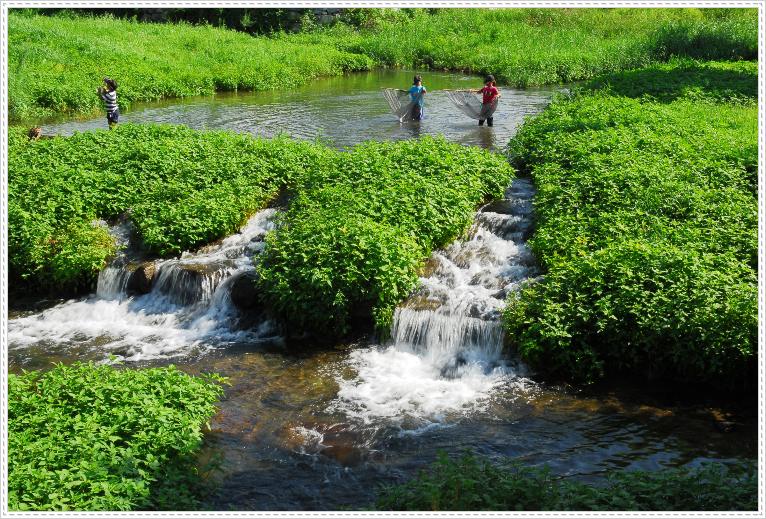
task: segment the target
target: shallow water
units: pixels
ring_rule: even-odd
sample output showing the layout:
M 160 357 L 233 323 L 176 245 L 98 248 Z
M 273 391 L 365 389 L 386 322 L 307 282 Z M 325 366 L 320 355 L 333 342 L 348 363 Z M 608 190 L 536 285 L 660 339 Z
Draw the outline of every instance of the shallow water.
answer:
M 318 80 L 304 86 L 283 91 L 230 93 L 217 94 L 213 96 L 136 105 L 121 115 L 120 121 L 126 123 L 161 123 L 184 124 L 196 129 L 225 129 L 269 137 L 282 133 L 303 139 L 321 139 L 341 148 L 367 140 L 392 140 L 407 139 L 423 135 L 443 135 L 456 142 L 490 148 L 503 148 L 526 116 L 540 111 L 546 106 L 554 92 L 561 88 L 545 87 L 524 90 L 501 87 L 502 96 L 494 117 L 494 128 L 478 127 L 477 122 L 460 113 L 448 99 L 443 89 L 481 88 L 481 78 L 434 72 L 421 72 L 428 91 L 425 103 L 425 118 L 422 122 L 400 124 L 382 95 L 381 88 L 409 88 L 414 72 L 383 70 Z M 100 116 L 84 120 L 75 121 L 67 120 L 41 123 L 44 134 L 65 134 L 107 127 L 105 117 Z
M 468 447 L 492 457 L 510 456 L 532 464 L 548 463 L 556 473 L 588 479 L 619 468 L 653 469 L 716 460 L 753 459 L 758 453 L 754 408 L 680 403 L 670 398 L 659 399 L 642 391 L 627 396 L 610 393 L 590 395 L 539 384 L 525 366 L 503 352 L 503 332 L 499 319 L 506 294 L 538 274 L 525 242 L 532 225 L 532 183 L 522 178 L 508 188 L 505 199 L 480 209 L 469 235 L 431 256 L 419 289 L 397 310 L 390 340 L 381 345 L 372 338 L 320 350 L 304 343 L 298 352 L 285 346 L 272 324 L 256 316 L 247 318 L 232 305 L 229 289 L 236 277 L 252 271 L 275 211 L 258 212 L 239 233 L 205 249 L 158 263 L 151 293 L 131 296 L 126 292 L 129 257 L 122 258 L 101 274 L 98 293 L 78 301 L 60 301 L 45 310 L 12 310 L 8 336 L 10 370 L 43 369 L 58 361 L 120 359 L 129 366 L 177 365 L 190 373 L 217 372 L 231 379 L 219 414 L 212 420 L 202 460 L 221 455 L 223 469 L 210 477 L 214 491 L 204 507 L 219 510 L 306 510 L 369 506 L 378 485 L 404 480 L 434 460 L 440 449 L 456 455 Z M 399 125 L 379 92 L 382 87 L 407 87 L 412 72 L 382 71 L 319 81 L 290 92 L 233 94 L 137 106 L 122 117 L 125 122 L 180 122 L 196 128 L 225 128 L 267 136 L 285 132 L 300 138 L 324 138 L 342 147 L 369 139 L 400 139 L 440 132 L 452 141 L 500 149 L 527 116 L 543 110 L 554 90 L 504 90 L 493 128 L 480 128 L 451 106 L 439 89 L 477 87 L 481 81 L 458 75 L 423 73 L 429 93 L 423 123 Z M 43 125 L 45 133 L 67 133 L 105 126 L 104 119 L 65 121 Z M 125 228 L 112 230 L 124 239 Z

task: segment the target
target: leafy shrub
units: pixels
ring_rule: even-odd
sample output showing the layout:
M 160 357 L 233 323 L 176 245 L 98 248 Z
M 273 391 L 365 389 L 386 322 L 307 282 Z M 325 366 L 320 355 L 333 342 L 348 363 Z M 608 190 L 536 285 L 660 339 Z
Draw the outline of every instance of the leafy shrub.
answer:
M 757 321 L 756 271 L 757 267 L 757 109 L 751 104 L 745 107 L 711 102 L 691 102 L 673 81 L 649 90 L 653 98 L 667 100 L 663 105 L 644 97 L 638 100 L 595 91 L 557 100 L 541 116 L 526 123 L 509 146 L 517 166 L 533 174 L 538 190 L 535 202 L 538 224 L 530 245 L 547 270 L 544 279 L 510 300 L 505 316 L 511 343 L 532 366 L 549 374 L 587 382 L 624 372 L 743 389 L 753 384 Z M 630 76 L 651 77 L 657 67 L 648 72 L 635 72 L 602 79 L 600 84 L 619 85 L 610 92 L 628 89 L 637 96 L 641 91 L 627 86 Z M 717 63 L 693 65 L 698 77 L 734 69 Z M 684 70 L 689 63 L 677 61 L 676 66 Z M 703 81 L 702 89 L 716 86 Z M 669 73 L 674 69 L 664 66 L 659 69 Z
M 267 238 L 267 246 L 259 264 L 261 290 L 266 302 L 291 325 L 334 335 L 346 332 L 353 314 L 369 315 L 371 310 L 377 325 L 383 329 L 389 324 L 396 304 L 404 299 L 417 281 L 416 270 L 433 248 L 445 245 L 462 233 L 470 223 L 476 207 L 482 200 L 500 195 L 513 174 L 505 158 L 481 150 L 447 143 L 444 139 L 423 138 L 419 140 L 390 143 L 369 142 L 339 155 L 332 169 L 314 169 L 306 174 L 279 228 Z
M 215 402 L 224 394 L 220 384 L 225 380 L 215 375 L 192 377 L 173 367 L 146 369 L 116 369 L 109 366 L 77 363 L 70 366 L 58 365 L 48 372 L 33 371 L 18 375 L 10 374 L 8 381 L 8 505 L 10 510 L 115 510 L 191 508 L 195 505 L 197 480 L 194 456 L 202 444 L 201 426 L 215 413 Z
M 729 466 L 722 464 L 709 463 L 697 468 L 664 469 L 656 472 L 628 471 L 613 473 L 595 486 L 555 477 L 547 467 L 528 467 L 511 461 L 494 464 L 487 459 L 468 453 L 453 461 L 442 452 L 431 468 L 406 483 L 382 488 L 375 505 L 376 510 L 467 511 L 536 511 L 540 510 L 635 511 L 710 511 L 757 510 L 757 478 L 755 467 L 751 465 Z
M 667 376 L 682 380 L 701 381 L 737 389 L 747 388 L 755 371 L 754 345 L 757 341 L 757 287 L 755 271 L 734 258 L 685 250 L 663 242 L 620 241 L 597 251 L 552 266 L 543 282 L 531 285 L 512 300 L 506 315 L 507 329 L 521 355 L 529 362 L 557 375 L 564 374 L 581 382 L 602 378 L 605 372 L 628 372 L 651 379 Z
M 232 233 L 253 213 L 263 207 L 307 168 L 317 167 L 331 151 L 321 146 L 284 139 L 264 140 L 226 132 L 201 132 L 182 127 L 154 125 L 123 125 L 112 131 L 99 131 L 29 142 L 18 127 L 11 129 L 9 153 L 9 260 L 11 277 L 16 283 L 50 287 L 88 286 L 116 248 L 105 227 L 93 223 L 99 219 L 113 219 L 128 212 L 146 248 L 159 254 L 175 254 Z

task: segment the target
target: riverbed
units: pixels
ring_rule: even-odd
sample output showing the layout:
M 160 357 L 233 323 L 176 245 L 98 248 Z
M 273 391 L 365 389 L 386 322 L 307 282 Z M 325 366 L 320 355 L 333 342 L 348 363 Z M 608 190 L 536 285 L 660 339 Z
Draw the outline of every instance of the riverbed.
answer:
M 174 364 L 191 373 L 217 372 L 231 379 L 219 413 L 213 420 L 200 461 L 220 457 L 222 469 L 209 475 L 212 492 L 204 507 L 217 510 L 328 510 L 369 506 L 378 486 L 405 480 L 434 460 L 440 449 L 456 455 L 469 448 L 491 457 L 511 457 L 529 464 L 549 464 L 557 474 L 588 480 L 618 469 L 646 469 L 756 458 L 755 406 L 686 401 L 652 392 L 588 392 L 543 384 L 505 349 L 500 316 L 506 295 L 540 274 L 525 243 L 533 227 L 533 184 L 520 178 L 509 187 L 503 200 L 479 209 L 469 235 L 432 256 L 418 290 L 397 310 L 390 340 L 362 337 L 351 345 L 288 347 L 274 322 L 243 319 L 228 297 L 227 283 L 253 270 L 266 233 L 273 228 L 273 208 L 256 214 L 239 233 L 211 247 L 161 262 L 157 275 L 168 283 L 156 283 L 150 294 L 127 297 L 123 272 L 117 267 L 103 271 L 97 292 L 82 300 L 42 302 L 33 311 L 11 301 L 8 354 L 10 370 L 44 369 L 55 361 L 94 360 L 138 367 Z M 238 93 L 137 105 L 122 115 L 122 122 L 186 124 L 199 129 L 226 129 L 269 137 L 284 134 L 344 147 L 368 140 L 406 139 L 439 134 L 452 141 L 500 151 L 525 119 L 543 110 L 558 88 L 503 89 L 493 128 L 480 127 L 452 106 L 443 90 L 481 87 L 481 78 L 454 74 L 422 72 L 428 92 L 423 122 L 399 124 L 381 95 L 381 88 L 408 88 L 413 72 L 385 70 L 320 80 L 303 87 L 274 92 Z M 82 120 L 53 120 L 42 123 L 45 134 L 64 134 L 106 127 L 105 117 Z

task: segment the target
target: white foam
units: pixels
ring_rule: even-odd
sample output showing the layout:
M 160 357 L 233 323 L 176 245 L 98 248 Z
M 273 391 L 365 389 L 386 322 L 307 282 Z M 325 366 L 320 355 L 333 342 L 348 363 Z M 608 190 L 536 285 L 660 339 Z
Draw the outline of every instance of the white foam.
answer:
M 398 424 L 410 432 L 428 430 L 435 425 L 446 425 L 454 417 L 486 410 L 497 391 L 525 391 L 531 382 L 524 378 L 526 370 L 519 362 L 513 363 L 503 357 L 504 331 L 501 320 L 506 294 L 518 288 L 520 282 L 536 274 L 534 263 L 519 230 L 530 228 L 533 187 L 528 180 L 516 180 L 506 193 L 505 207 L 514 214 L 478 212 L 469 239 L 456 241 L 444 250 L 435 252 L 430 259 L 436 266 L 431 276 L 421 279 L 420 286 L 411 297 L 396 309 L 391 330 L 392 341 L 389 345 L 358 350 L 351 353 L 348 362 L 357 375 L 351 379 L 338 378 L 339 394 L 330 406 L 365 424 L 383 420 Z
M 201 351 L 220 345 L 261 341 L 276 338 L 274 323 L 265 320 L 254 330 L 239 330 L 231 327 L 239 314 L 230 301 L 229 286 L 235 275 L 253 270 L 252 256 L 262 249 L 262 238 L 272 227 L 275 210 L 268 209 L 255 214 L 239 232 L 196 253 L 185 253 L 181 258 L 156 262 L 157 273 L 151 293 L 129 298 L 125 292 L 129 272 L 119 261 L 100 272 L 97 296 L 81 300 L 68 301 L 37 314 L 9 321 L 8 336 L 10 349 L 39 345 L 44 346 L 65 343 L 101 349 L 106 353 L 118 353 L 120 358 L 131 361 L 171 357 Z M 204 266 L 205 274 L 174 285 L 167 280 L 183 280 L 184 265 Z
M 499 364 L 494 365 L 475 359 L 454 367 L 447 375 L 440 366 L 426 357 L 392 346 L 380 348 L 371 348 L 352 351 L 348 362 L 358 374 L 351 380 L 339 380 L 340 389 L 332 408 L 366 424 L 375 423 L 383 419 L 408 427 L 421 427 L 425 424 L 446 421 L 451 414 L 478 411 L 485 407 L 494 390 L 510 383 L 516 378 L 513 370 L 508 366 Z

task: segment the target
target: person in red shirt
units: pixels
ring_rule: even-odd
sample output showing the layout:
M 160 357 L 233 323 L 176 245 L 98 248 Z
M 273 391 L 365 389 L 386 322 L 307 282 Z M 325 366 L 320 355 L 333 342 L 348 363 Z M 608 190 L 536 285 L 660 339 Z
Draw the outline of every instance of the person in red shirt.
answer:
M 491 105 L 496 102 L 501 95 L 499 91 L 496 87 L 495 79 L 493 75 L 488 75 L 485 79 L 485 86 L 475 92 L 482 94 L 482 113 Z M 489 127 L 493 127 L 493 117 L 487 117 L 486 120 Z M 479 119 L 479 126 L 483 126 L 485 119 Z

